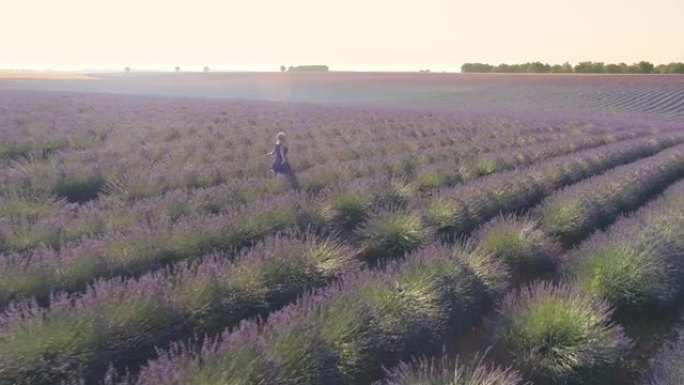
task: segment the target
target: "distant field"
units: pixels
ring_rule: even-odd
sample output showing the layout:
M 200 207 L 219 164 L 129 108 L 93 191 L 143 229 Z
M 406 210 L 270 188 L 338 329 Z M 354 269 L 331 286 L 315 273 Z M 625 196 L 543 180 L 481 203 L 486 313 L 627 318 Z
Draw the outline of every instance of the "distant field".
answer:
M 49 72 L 20 71 L 19 71 L 0 71 L 0 79 L 8 79 L 12 80 L 23 79 L 32 79 L 55 80 L 93 80 L 97 78 L 91 75 L 71 73 Z
M 0 385 L 106 384 L 117 385 L 372 385 L 445 384 L 453 375 L 456 355 L 470 368 L 463 383 L 509 385 L 532 381 L 537 385 L 642 385 L 655 376 L 677 375 L 684 347 L 684 76 L 377 74 L 139 74 L 97 75 L 98 81 L 70 78 L 1 79 L 0 89 Z M 286 132 L 292 176 L 269 177 L 275 133 Z M 440 358 L 420 365 L 408 364 L 423 356 Z M 489 352 L 479 365 L 470 359 Z
M 485 111 L 495 108 L 513 111 L 528 110 L 555 111 L 562 110 L 578 112 L 587 110 L 608 115 L 627 111 L 679 118 L 684 117 L 684 75 L 569 75 L 398 73 L 333 73 L 219 73 L 97 74 L 98 82 L 85 82 L 80 80 L 48 79 L 0 80 L 0 89 L 21 89 L 197 97 L 321 103 L 355 103 L 394 104 L 427 107 L 445 107 L 471 111 Z

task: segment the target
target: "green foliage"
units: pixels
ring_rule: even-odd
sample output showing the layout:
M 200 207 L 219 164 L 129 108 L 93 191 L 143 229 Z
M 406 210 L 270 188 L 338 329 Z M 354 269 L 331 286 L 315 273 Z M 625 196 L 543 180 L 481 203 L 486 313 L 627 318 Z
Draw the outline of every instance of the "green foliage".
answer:
M 642 61 L 629 65 L 625 63 L 610 63 L 606 64 L 602 62 L 585 61 L 577 63 L 574 67 L 569 63 L 551 65 L 537 61 L 519 64 L 507 64 L 503 63 L 496 66 L 483 63 L 466 63 L 461 66 L 461 72 L 466 73 L 488 73 L 492 72 L 499 73 L 596 73 L 624 74 L 675 73 L 684 73 L 684 63 L 675 62 L 656 66 L 652 63 L 647 61 Z
M 330 68 L 326 65 L 299 65 L 297 66 L 291 66 L 288 68 L 288 72 L 328 72 Z
M 676 283 L 672 280 L 677 276 L 671 273 L 674 267 L 668 265 L 656 250 L 625 244 L 615 244 L 608 247 L 596 250 L 580 257 L 574 263 L 570 274 L 581 290 L 588 294 L 605 300 L 618 310 L 637 312 L 656 305 L 663 305 L 672 300 Z
M 483 176 L 488 175 L 497 171 L 500 167 L 496 159 L 494 159 L 491 157 L 478 157 L 467 164 L 462 166 L 459 172 L 463 177 L 463 180 L 466 181 L 479 177 Z
M 104 186 L 106 181 L 104 176 L 99 171 L 84 171 L 74 174 L 62 175 L 55 180 L 50 190 L 56 195 L 64 198 L 70 202 L 82 203 L 96 198 Z
M 350 258 L 350 251 L 340 242 L 333 238 L 316 238 L 310 237 L 304 244 L 304 256 L 324 278 L 333 278 L 342 268 L 346 266 Z
M 440 197 L 430 200 L 426 205 L 424 216 L 427 223 L 441 234 L 447 236 L 459 234 L 464 234 L 469 231 L 471 226 L 466 208 L 458 200 Z
M 603 73 L 605 69 L 605 64 L 602 62 L 596 62 L 586 61 L 584 62 L 580 62 L 574 66 L 574 73 Z
M 64 207 L 63 201 L 46 198 L 23 197 L 19 196 L 18 197 L 6 198 L 0 201 L 0 218 L 10 218 L 14 220 L 32 222 L 47 217 L 56 213 Z
M 434 338 L 424 313 L 417 312 L 413 301 L 407 299 L 405 295 L 390 283 L 381 281 L 376 283 L 369 284 L 362 288 L 360 296 L 368 304 L 370 313 L 375 320 L 379 333 L 383 337 L 382 348 L 385 353 L 384 361 L 388 363 L 397 362 L 402 359 L 406 359 L 414 354 L 424 354 Z
M 29 226 L 27 225 L 16 225 L 9 234 L 6 234 L 3 240 L 0 240 L 0 250 L 4 248 L 11 251 L 22 252 L 42 245 L 55 248 L 59 246 L 61 239 L 61 233 L 59 228 L 54 226 L 40 225 Z
M 273 374 L 274 383 L 286 385 L 306 384 L 319 385 L 338 384 L 341 380 L 334 364 L 336 358 L 333 351 L 323 338 L 318 324 L 296 323 L 290 326 L 286 326 L 279 330 L 266 348 L 273 365 L 277 368 Z
M 13 299 L 19 297 L 19 298 L 34 295 L 46 295 L 50 288 L 51 280 L 49 275 L 35 272 L 29 272 L 17 269 L 3 270 L 0 274 L 0 294 L 0 304 L 6 304 Z
M 668 64 L 661 64 L 655 67 L 653 71 L 656 73 L 665 74 L 684 74 L 684 63 L 678 62 L 673 62 Z
M 430 238 L 430 232 L 422 223 L 420 216 L 410 213 L 392 212 L 375 215 L 368 220 L 357 232 L 362 239 L 362 244 L 361 255 L 368 260 L 373 261 L 381 258 L 399 256 L 414 250 L 423 245 Z
M 422 359 L 411 364 L 402 364 L 397 368 L 390 372 L 388 378 L 378 385 L 521 385 L 522 381 L 518 373 L 509 369 L 504 369 L 496 367 L 491 367 L 485 364 L 484 357 L 475 359 L 467 364 L 462 364 L 457 360 L 453 360 L 446 355 L 438 360 L 432 360 Z
M 351 230 L 364 220 L 372 203 L 372 198 L 368 192 L 364 190 L 360 191 L 340 189 L 326 195 L 322 205 L 322 214 L 329 226 L 333 227 L 340 227 L 346 230 Z
M 95 358 L 98 337 L 98 333 L 86 319 L 74 317 L 67 315 L 60 315 L 51 319 L 44 319 L 40 317 L 35 317 L 28 321 L 4 331 L 0 338 L 0 384 L 5 385 L 27 384 L 36 385 L 43 385 L 54 384 L 72 373 L 77 372 L 82 365 L 92 362 Z
M 496 258 L 490 254 L 477 249 L 471 251 L 467 246 L 458 252 L 460 257 L 474 276 L 479 280 L 479 287 L 484 293 L 482 304 L 486 306 L 492 303 L 506 293 L 510 288 L 512 284 L 510 270 L 501 260 Z
M 177 279 L 173 287 L 173 302 L 179 311 L 191 327 L 203 330 L 210 330 L 225 322 L 227 315 L 233 314 L 238 310 L 224 299 L 225 289 L 221 287 L 221 281 L 214 276 L 203 277 L 185 277 Z M 240 301 L 236 301 L 242 306 L 256 302 L 263 304 L 262 298 L 258 298 L 259 293 L 256 281 L 251 287 L 244 286 L 236 288 L 233 298 L 242 297 Z M 243 278 L 242 282 L 249 281 Z
M 252 385 L 258 383 L 265 370 L 265 365 L 263 359 L 255 348 L 250 346 L 240 346 L 231 350 L 229 354 L 213 356 L 211 359 L 204 361 L 201 369 L 197 368 L 189 369 L 185 374 L 182 383 L 189 385 Z
M 560 254 L 560 248 L 554 239 L 544 231 L 537 222 L 528 218 L 521 218 L 511 217 L 496 220 L 481 230 L 477 236 L 477 250 L 482 253 L 491 255 L 505 263 L 507 267 L 517 275 L 535 275 L 552 271 L 556 263 L 555 256 Z
M 434 189 L 439 187 L 444 184 L 443 175 L 439 172 L 431 170 L 424 170 L 419 172 L 416 178 L 415 182 L 419 190 L 424 191 Z
M 3 141 L 0 145 L 0 159 L 4 158 L 7 159 L 15 159 L 28 156 L 32 149 L 32 144 L 24 142 L 8 141 Z
M 418 263 L 410 265 L 400 273 L 397 280 L 407 301 L 413 305 L 413 312 L 422 316 L 429 324 L 435 340 L 439 340 L 451 328 L 458 328 L 468 323 L 473 306 L 480 303 L 483 299 L 473 296 L 480 291 L 475 290 L 476 284 L 475 277 L 466 269 L 467 265 L 455 262 L 459 256 L 439 250 L 439 255 L 431 257 L 428 263 Z
M 461 67 L 461 72 L 468 73 L 481 73 L 494 72 L 495 67 L 491 65 L 482 63 L 464 63 Z
M 114 352 L 135 352 L 125 359 L 130 359 L 138 353 L 145 358 L 144 350 L 151 352 L 156 341 L 164 334 L 159 331 L 171 332 L 175 330 L 172 326 L 177 325 L 178 319 L 169 307 L 168 303 L 155 296 L 143 295 L 132 295 L 125 293 L 120 295 L 116 295 L 112 298 L 95 307 L 97 313 L 92 317 L 102 317 L 106 322 L 106 327 L 100 332 L 104 335 L 102 341 L 106 341 L 110 350 Z M 105 352 L 100 350 L 101 354 Z
M 505 299 L 498 315 L 498 319 L 493 329 L 495 349 L 536 385 L 567 384 L 579 385 L 596 384 L 607 385 L 619 380 L 619 365 L 624 356 L 627 345 L 626 340 L 620 328 L 612 325 L 610 319 L 611 313 L 601 301 L 566 288 L 556 288 L 544 283 L 510 295 Z
M 374 204 L 382 207 L 386 207 L 390 208 L 395 207 L 405 207 L 413 197 L 415 193 L 415 187 L 398 179 L 389 183 L 378 191 L 376 195 Z
M 544 205 L 540 217 L 540 221 L 546 231 L 554 235 L 560 236 L 564 242 L 573 242 L 585 234 L 586 230 L 594 220 L 594 216 L 589 213 L 589 208 L 582 201 L 569 199 L 552 201 L 550 204 Z
M 342 294 L 333 298 L 330 304 L 322 309 L 317 322 L 321 324 L 321 335 L 324 342 L 336 352 L 336 367 L 344 376 L 346 382 L 350 383 L 367 378 L 374 378 L 380 374 L 377 368 L 381 366 L 383 341 L 376 320 L 373 316 L 372 309 L 368 304 L 353 295 Z

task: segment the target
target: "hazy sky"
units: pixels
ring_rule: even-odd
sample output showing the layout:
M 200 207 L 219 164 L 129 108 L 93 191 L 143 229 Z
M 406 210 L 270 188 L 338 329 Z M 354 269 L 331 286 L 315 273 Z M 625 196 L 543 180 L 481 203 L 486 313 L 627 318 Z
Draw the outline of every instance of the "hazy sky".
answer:
M 331 69 L 414 70 L 425 68 L 454 71 L 464 62 L 475 61 L 494 63 L 538 60 L 552 63 L 592 60 L 611 62 L 649 60 L 656 62 L 684 61 L 684 0 L 579 0 L 553 1 L 531 0 L 467 0 L 186 0 L 0 0 L 0 68 L 71 69 L 94 68 L 171 68 L 177 64 L 186 69 L 198 69 L 206 65 L 214 69 L 274 70 L 282 64 L 329 64 Z

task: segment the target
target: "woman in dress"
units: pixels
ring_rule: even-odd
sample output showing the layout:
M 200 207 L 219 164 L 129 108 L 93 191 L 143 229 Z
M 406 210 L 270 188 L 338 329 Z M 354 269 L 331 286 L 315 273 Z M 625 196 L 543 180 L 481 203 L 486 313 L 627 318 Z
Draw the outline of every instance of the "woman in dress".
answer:
M 271 152 L 266 155 L 270 156 L 275 155 L 275 159 L 269 172 L 270 175 L 282 174 L 286 174 L 290 172 L 290 168 L 287 156 L 288 152 L 288 148 L 286 144 L 286 138 L 285 133 L 281 132 L 277 134 L 275 146 Z

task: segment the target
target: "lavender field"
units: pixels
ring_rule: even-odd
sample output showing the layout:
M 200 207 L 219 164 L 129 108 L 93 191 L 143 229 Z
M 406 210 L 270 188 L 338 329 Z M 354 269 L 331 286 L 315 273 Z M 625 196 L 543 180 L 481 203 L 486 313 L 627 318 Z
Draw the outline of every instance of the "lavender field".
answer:
M 552 385 L 682 385 L 684 344 L 684 75 L 492 75 L 331 73 L 327 74 L 96 74 L 89 80 L 0 80 L 0 385 L 20 384 L 195 385 Z M 269 175 L 274 137 L 285 131 L 295 180 Z

